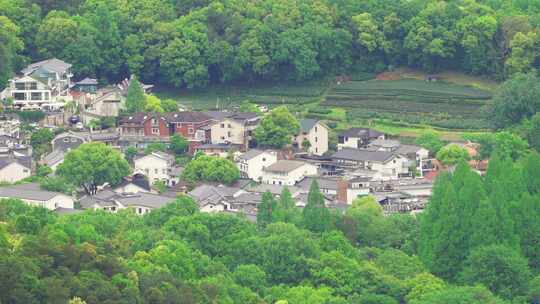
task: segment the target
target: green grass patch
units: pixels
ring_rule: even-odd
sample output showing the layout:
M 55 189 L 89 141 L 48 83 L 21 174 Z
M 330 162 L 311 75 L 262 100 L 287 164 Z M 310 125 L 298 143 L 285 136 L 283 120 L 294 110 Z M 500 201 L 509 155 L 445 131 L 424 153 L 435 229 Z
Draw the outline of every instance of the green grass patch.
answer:
M 159 86 L 155 88 L 154 93 L 161 98 L 169 98 L 175 100 L 184 105 L 196 110 L 218 109 L 227 109 L 233 107 L 245 100 L 249 100 L 256 103 L 272 105 L 287 104 L 306 104 L 320 101 L 328 86 L 326 80 L 314 80 L 305 82 L 286 82 L 282 83 L 268 82 L 246 83 L 219 85 L 212 85 L 203 89 L 181 89 Z

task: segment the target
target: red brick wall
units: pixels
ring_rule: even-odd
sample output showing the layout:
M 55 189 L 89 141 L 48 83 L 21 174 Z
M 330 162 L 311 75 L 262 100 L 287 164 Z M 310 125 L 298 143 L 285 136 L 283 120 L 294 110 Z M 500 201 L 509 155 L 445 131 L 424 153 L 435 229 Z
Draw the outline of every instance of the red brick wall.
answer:
M 205 126 L 209 124 L 208 120 L 207 122 L 191 123 L 176 123 L 176 126 L 175 133 L 180 134 L 185 138 L 192 139 L 195 135 L 196 131 L 200 128 Z M 189 134 L 189 129 L 193 127 L 193 133 Z
M 344 203 L 347 202 L 347 194 L 348 182 L 344 180 L 341 179 L 337 181 L 337 200 Z
M 157 125 L 152 125 L 152 119 L 150 116 L 144 123 L 144 135 L 147 136 L 156 136 L 165 137 L 169 136 L 169 130 L 167 122 L 162 119 L 161 120 L 158 116 L 156 119 Z M 159 134 L 153 134 L 152 132 L 152 128 L 157 128 L 155 127 L 159 128 Z

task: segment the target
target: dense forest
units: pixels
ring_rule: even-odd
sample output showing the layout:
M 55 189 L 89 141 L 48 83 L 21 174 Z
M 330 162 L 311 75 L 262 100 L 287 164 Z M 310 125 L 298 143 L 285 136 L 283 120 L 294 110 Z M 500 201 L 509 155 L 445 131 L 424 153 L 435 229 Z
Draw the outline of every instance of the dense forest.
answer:
M 380 205 L 370 196 L 358 199 L 344 212 L 327 209 L 316 182 L 311 185 L 307 206 L 302 210 L 296 208 L 286 188 L 276 201 L 269 193 L 264 195 L 256 224 L 235 215 L 200 213 L 193 199 L 181 195 L 174 203 L 141 217 L 127 210 L 115 214 L 98 211 L 59 216 L 43 208 L 30 207 L 17 200 L 0 200 L 0 303 L 101 303 L 225 303 L 338 304 L 537 304 L 540 300 L 540 156 L 535 152 L 512 159 L 496 151 L 484 178 L 462 161 L 452 172 L 443 174 L 436 183 L 432 199 L 425 212 L 417 216 L 398 214 L 384 217 Z
M 4 83 L 11 72 L 19 69 L 26 63 L 54 56 L 73 64 L 75 73 L 80 77 L 92 76 L 111 83 L 132 73 L 140 76 L 142 80 L 181 87 L 204 87 L 210 83 L 253 80 L 303 80 L 329 75 L 336 75 L 360 70 L 381 71 L 393 66 L 410 66 L 432 71 L 448 68 L 503 79 L 514 72 L 526 72 L 538 66 L 540 2 L 528 0 L 458 0 L 446 1 L 424 0 L 226 0 L 219 1 L 199 0 L 0 0 L 0 86 Z

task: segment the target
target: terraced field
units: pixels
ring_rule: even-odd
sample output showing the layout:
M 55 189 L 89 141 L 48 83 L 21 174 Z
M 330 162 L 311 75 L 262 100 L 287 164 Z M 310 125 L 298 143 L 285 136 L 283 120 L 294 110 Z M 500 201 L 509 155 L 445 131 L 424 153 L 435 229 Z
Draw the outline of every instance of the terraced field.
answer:
M 480 129 L 488 127 L 488 123 L 481 118 L 482 107 L 488 103 L 493 95 L 489 92 L 466 86 L 437 82 L 429 82 L 413 79 L 382 81 L 377 80 L 361 81 L 351 81 L 337 86 L 329 92 L 323 104 L 325 106 L 348 108 L 349 118 L 392 118 L 413 123 L 425 123 L 443 127 L 460 129 L 465 128 Z

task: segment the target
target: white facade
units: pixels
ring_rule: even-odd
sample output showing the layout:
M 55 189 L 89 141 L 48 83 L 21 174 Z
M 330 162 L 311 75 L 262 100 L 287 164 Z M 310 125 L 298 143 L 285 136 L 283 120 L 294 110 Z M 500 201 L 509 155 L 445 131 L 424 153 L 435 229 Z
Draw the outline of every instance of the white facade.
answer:
M 22 76 L 24 77 L 11 79 L 6 90 L 8 96 L 14 99 L 14 105 L 21 106 L 27 106 L 31 105 L 40 106 L 45 103 L 53 102 L 52 93 L 51 89 L 49 88 L 47 84 L 40 81 L 29 76 Z
M 351 137 L 346 136 L 342 137 L 342 142 L 338 142 L 337 146 L 338 150 L 345 148 L 355 148 L 355 149 L 359 148 L 363 146 L 362 138 L 358 137 Z M 375 140 L 380 139 L 378 140 L 383 140 L 385 139 L 385 135 L 383 134 L 373 140 Z
M 317 167 L 311 164 L 303 163 L 302 165 L 286 171 L 280 171 L 263 169 L 262 182 L 266 184 L 283 185 L 292 186 L 301 181 L 304 177 L 308 176 L 312 176 L 317 174 Z M 279 162 L 285 162 L 284 160 Z
M 113 190 L 114 192 L 122 194 L 123 193 L 133 193 L 133 194 L 141 192 L 149 193 L 151 192 L 133 183 L 128 183 L 124 185 L 116 188 Z
M 226 118 L 221 121 L 212 125 L 211 128 L 211 142 L 214 144 L 221 144 L 228 143 L 242 145 L 246 145 L 246 129 L 244 125 L 238 121 L 228 118 Z
M 406 174 L 410 171 L 407 166 L 408 160 L 400 155 L 396 155 L 389 160 L 385 162 L 367 162 L 366 166 L 371 168 L 371 170 L 378 172 L 381 176 L 383 180 L 396 179 L 398 178 L 400 174 Z
M 14 162 L 13 162 L 4 167 L 5 168 L 0 169 L 0 182 L 14 183 L 23 179 L 31 176 L 31 172 L 30 168 L 28 168 L 18 163 Z
M 0 197 L 0 199 L 16 198 L 21 200 L 29 205 L 33 206 L 46 208 L 50 210 L 54 210 L 58 208 L 74 209 L 74 202 L 72 198 L 66 195 L 62 194 L 58 194 L 50 199 L 43 200 L 33 199 L 18 197 L 9 196 L 11 197 Z
M 172 178 L 170 174 L 173 166 L 174 159 L 166 157 L 165 158 L 160 156 L 156 153 L 152 153 L 150 154 L 134 160 L 134 174 L 142 174 L 146 176 L 151 185 L 158 181 L 163 181 L 167 185 L 173 184 Z
M 307 152 L 311 154 L 318 155 L 322 155 L 328 151 L 328 127 L 320 122 L 318 122 L 306 133 L 302 132 L 293 138 L 293 140 L 297 145 L 299 149 L 302 149 L 302 142 L 306 139 L 310 142 L 310 146 Z
M 258 155 L 249 159 L 244 159 L 240 157 L 238 160 L 237 165 L 241 173 L 241 175 L 255 181 L 260 182 L 262 178 L 264 168 L 269 166 L 277 162 L 277 156 L 275 152 L 265 151 Z

